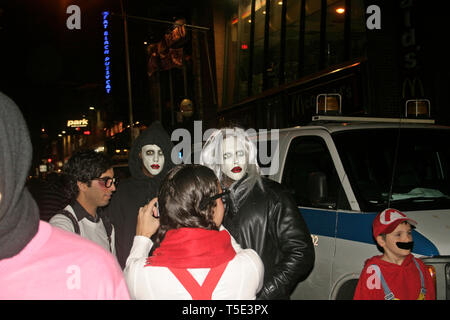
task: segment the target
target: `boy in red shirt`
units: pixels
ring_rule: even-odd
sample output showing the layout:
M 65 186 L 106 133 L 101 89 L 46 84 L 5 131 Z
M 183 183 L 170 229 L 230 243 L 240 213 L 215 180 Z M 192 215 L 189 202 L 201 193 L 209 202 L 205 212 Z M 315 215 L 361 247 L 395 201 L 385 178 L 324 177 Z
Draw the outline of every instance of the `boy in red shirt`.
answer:
M 367 260 L 361 274 L 354 296 L 354 300 L 435 300 L 435 285 L 430 275 L 426 270 L 424 263 L 420 259 L 416 259 L 411 253 L 413 246 L 412 231 L 411 229 L 417 225 L 416 221 L 409 219 L 406 215 L 395 209 L 386 209 L 377 215 L 373 223 L 373 235 L 378 244 L 383 250 L 384 254 L 379 256 L 375 256 Z

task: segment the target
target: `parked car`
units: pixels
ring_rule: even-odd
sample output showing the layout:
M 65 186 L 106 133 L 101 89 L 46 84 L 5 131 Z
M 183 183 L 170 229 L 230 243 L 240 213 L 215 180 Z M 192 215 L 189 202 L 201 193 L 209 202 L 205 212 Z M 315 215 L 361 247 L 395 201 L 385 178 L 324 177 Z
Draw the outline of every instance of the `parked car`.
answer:
M 433 120 L 424 119 L 358 118 L 334 116 L 316 116 L 310 125 L 279 130 L 276 135 L 255 135 L 254 139 L 260 142 L 268 141 L 277 146 L 272 163 L 268 165 L 269 178 L 281 183 L 290 190 L 311 233 L 316 253 L 315 265 L 309 277 L 298 285 L 292 295 L 291 299 L 351 299 L 366 259 L 380 254 L 372 236 L 372 223 L 376 215 L 387 207 L 396 208 L 418 222 L 417 229 L 413 230 L 414 245 L 413 254 L 424 261 L 436 282 L 436 298 L 441 299 L 450 299 L 450 150 L 447 145 L 450 140 L 450 127 L 435 125 Z

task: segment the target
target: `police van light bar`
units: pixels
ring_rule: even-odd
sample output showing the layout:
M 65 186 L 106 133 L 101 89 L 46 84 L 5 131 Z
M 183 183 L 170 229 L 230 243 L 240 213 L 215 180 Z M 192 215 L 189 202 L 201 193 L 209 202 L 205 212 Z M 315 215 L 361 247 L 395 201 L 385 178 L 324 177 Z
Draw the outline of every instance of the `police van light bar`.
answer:
M 412 99 L 406 101 L 405 116 L 407 118 L 413 118 L 411 117 L 420 118 L 430 118 L 430 104 L 430 100 L 426 99 Z
M 327 94 L 321 94 L 317 95 L 316 100 L 316 114 L 319 115 L 340 115 L 341 113 L 342 102 L 342 98 L 340 94 L 336 93 L 331 93 Z

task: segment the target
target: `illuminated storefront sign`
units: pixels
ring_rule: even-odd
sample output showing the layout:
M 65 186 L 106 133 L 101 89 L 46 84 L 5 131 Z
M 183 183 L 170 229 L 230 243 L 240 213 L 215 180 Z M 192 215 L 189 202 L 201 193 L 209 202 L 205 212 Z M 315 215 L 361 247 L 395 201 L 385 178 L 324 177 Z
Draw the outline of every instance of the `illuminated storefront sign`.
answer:
M 110 69 L 110 61 L 109 36 L 108 27 L 109 23 L 108 19 L 109 13 L 108 11 L 104 11 L 103 13 L 102 11 L 103 21 L 103 25 L 104 29 L 103 36 L 104 36 L 103 41 L 104 55 L 105 77 L 105 89 L 108 94 L 109 94 L 111 90 Z
M 67 127 L 76 128 L 83 127 L 87 127 L 88 125 L 88 119 L 82 119 L 80 120 L 68 120 L 67 123 Z

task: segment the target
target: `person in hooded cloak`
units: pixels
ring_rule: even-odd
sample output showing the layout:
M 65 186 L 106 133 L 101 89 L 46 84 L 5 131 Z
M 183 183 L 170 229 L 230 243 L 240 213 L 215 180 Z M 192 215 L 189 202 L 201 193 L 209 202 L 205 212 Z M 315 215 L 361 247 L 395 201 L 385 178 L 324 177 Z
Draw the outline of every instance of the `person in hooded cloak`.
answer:
M 159 121 L 155 121 L 136 138 L 131 149 L 128 162 L 131 177 L 119 183 L 115 193 L 112 198 L 110 204 L 106 207 L 104 212 L 110 219 L 115 228 L 116 234 L 116 238 L 115 243 L 117 258 L 122 268 L 125 268 L 126 261 L 130 252 L 136 232 L 137 218 L 139 212 L 139 208 L 144 206 L 157 195 L 161 183 L 166 174 L 174 165 L 171 159 L 171 153 L 173 145 L 168 134 Z

